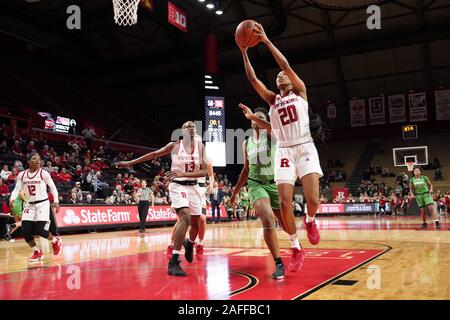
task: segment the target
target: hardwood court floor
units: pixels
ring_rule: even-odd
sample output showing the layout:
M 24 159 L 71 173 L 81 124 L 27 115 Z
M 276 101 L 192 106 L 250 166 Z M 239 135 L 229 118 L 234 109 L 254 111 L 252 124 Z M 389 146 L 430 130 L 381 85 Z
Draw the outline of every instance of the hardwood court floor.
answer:
M 170 236 L 171 228 L 150 228 L 143 237 L 135 230 L 72 235 L 63 235 L 63 249 L 59 256 L 55 257 L 47 240 L 39 239 L 38 243 L 45 252 L 43 263 L 28 264 L 26 260 L 30 254 L 30 250 L 22 239 L 12 242 L 0 241 L 0 299 L 178 299 L 231 299 L 235 300 L 282 299 L 450 299 L 450 223 L 443 217 L 441 230 L 436 230 L 430 222 L 427 230 L 420 230 L 420 220 L 415 217 L 318 217 L 317 221 L 321 234 L 321 243 L 315 247 L 309 244 L 304 233 L 302 221 L 298 218 L 297 223 L 302 244 L 307 252 L 303 268 L 297 273 L 287 272 L 284 280 L 273 281 L 270 277 L 273 267 L 273 261 L 264 243 L 262 229 L 258 220 L 207 225 L 204 260 L 188 264 L 183 257 L 182 266 L 189 275 L 184 278 L 177 278 L 167 275 L 167 261 L 165 250 Z M 285 266 L 289 264 L 289 242 L 286 234 L 277 230 Z

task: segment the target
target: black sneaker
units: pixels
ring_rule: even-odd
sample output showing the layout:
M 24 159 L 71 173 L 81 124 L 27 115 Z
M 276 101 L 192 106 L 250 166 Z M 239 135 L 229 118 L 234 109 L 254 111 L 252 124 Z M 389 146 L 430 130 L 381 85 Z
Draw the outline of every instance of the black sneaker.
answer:
M 186 259 L 190 264 L 193 260 L 193 243 L 190 242 L 189 239 L 185 239 L 185 240 L 183 243 L 183 245 L 185 249 L 185 257 Z
M 276 264 L 276 269 L 274 273 L 272 273 L 272 279 L 277 279 L 279 280 L 284 278 L 285 270 L 284 265 L 280 263 L 281 264 Z
M 440 229 L 440 222 L 439 221 L 435 221 L 435 223 L 436 229 Z
M 424 223 L 421 225 L 421 229 L 423 229 L 427 228 L 427 223 Z
M 179 260 L 175 262 L 170 261 L 168 267 L 168 273 L 169 275 L 178 276 L 185 276 L 187 275 L 182 269 L 180 265 L 180 261 Z

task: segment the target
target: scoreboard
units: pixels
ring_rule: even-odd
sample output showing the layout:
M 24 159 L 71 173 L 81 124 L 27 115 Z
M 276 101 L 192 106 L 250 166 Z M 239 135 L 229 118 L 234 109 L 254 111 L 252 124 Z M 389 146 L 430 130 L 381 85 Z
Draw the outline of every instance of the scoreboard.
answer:
M 213 76 L 206 75 L 205 78 L 205 129 L 206 127 L 205 142 L 206 152 L 208 157 L 214 166 L 226 166 L 226 138 L 225 115 L 225 98 L 220 93 L 220 88 Z

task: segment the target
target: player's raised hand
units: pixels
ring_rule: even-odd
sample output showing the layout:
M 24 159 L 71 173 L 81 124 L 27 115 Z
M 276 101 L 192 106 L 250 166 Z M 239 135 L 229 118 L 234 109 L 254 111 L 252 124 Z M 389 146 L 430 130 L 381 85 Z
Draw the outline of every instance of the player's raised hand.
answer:
M 256 23 L 254 26 L 254 30 L 255 34 L 257 34 L 262 42 L 266 42 L 268 39 L 268 38 L 263 27 L 260 23 Z
M 238 106 L 242 109 L 245 116 L 248 120 L 252 120 L 252 119 L 254 115 L 250 108 L 245 105 L 241 103 L 240 102 Z
M 118 168 L 125 168 L 130 166 L 130 162 L 128 161 L 121 161 L 114 163 L 114 166 Z

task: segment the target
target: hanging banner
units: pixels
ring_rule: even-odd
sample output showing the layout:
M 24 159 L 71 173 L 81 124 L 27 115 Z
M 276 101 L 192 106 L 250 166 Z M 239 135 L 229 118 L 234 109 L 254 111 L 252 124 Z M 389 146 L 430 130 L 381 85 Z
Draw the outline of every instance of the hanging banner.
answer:
M 399 123 L 406 122 L 405 96 L 402 94 L 398 94 L 400 95 L 392 95 L 388 97 L 389 113 L 389 122 L 392 123 Z
M 339 196 L 340 198 L 344 198 L 348 197 L 349 193 L 349 192 L 348 188 L 342 187 L 333 187 L 333 199 L 335 199 Z
M 384 97 L 372 97 L 374 98 L 369 98 L 369 114 L 370 124 L 373 125 L 385 124 L 386 122 L 385 109 L 385 101 Z
M 435 93 L 436 115 L 436 120 L 440 121 L 443 120 L 450 120 L 450 89 L 446 89 L 444 90 L 436 90 Z
M 427 106 L 426 95 L 425 91 L 420 93 L 419 93 L 408 94 L 409 100 L 410 121 L 428 121 Z
M 168 2 L 168 22 L 170 23 L 179 29 L 185 32 L 187 32 L 187 13 L 180 9 L 170 2 Z
M 350 111 L 351 127 L 364 126 L 366 125 L 365 101 L 365 99 L 359 99 L 357 100 L 350 100 L 349 103 Z
M 337 110 L 334 102 L 330 101 L 328 101 L 327 104 L 327 118 L 330 119 L 335 119 L 337 116 Z

